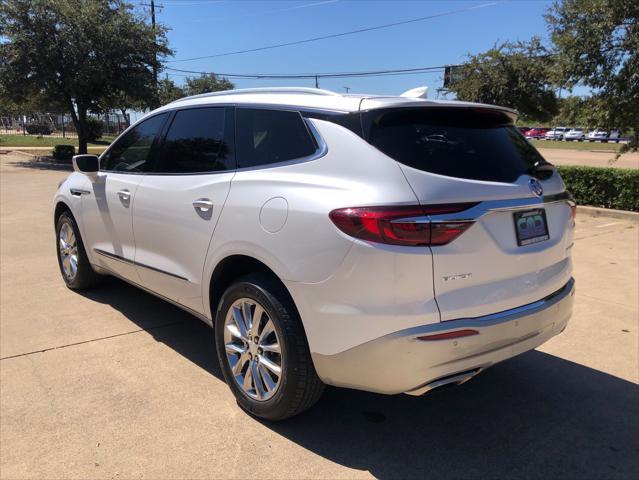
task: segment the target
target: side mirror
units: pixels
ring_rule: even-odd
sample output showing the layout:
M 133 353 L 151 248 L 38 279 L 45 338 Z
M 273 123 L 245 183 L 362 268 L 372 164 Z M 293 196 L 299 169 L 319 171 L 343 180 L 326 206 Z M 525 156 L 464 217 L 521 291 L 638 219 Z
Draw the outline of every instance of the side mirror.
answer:
M 92 178 L 96 178 L 99 170 L 99 157 L 95 155 L 85 154 L 73 156 L 72 161 L 74 171 L 82 173 Z

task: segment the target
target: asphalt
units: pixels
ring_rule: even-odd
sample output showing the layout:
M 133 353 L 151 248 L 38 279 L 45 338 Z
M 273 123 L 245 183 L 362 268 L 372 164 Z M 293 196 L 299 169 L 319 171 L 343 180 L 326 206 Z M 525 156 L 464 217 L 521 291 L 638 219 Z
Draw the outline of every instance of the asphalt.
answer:
M 25 156 L 0 154 L 0 479 L 54 478 L 460 478 L 639 478 L 639 246 L 637 222 L 604 217 L 578 216 L 574 255 L 577 289 L 574 315 L 566 331 L 540 348 L 489 369 L 466 384 L 425 397 L 385 396 L 329 387 L 321 401 L 310 412 L 275 425 L 255 420 L 241 411 L 223 381 L 214 354 L 212 332 L 198 320 L 152 296 L 111 278 L 99 289 L 81 294 L 66 289 L 57 271 L 50 199 L 66 171 L 25 161 Z

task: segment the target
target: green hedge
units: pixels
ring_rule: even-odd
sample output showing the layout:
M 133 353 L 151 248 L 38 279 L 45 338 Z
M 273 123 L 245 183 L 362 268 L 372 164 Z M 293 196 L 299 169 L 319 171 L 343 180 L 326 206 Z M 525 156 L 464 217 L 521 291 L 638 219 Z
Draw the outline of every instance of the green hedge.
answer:
M 70 161 L 75 154 L 75 148 L 73 145 L 59 144 L 54 147 L 53 152 L 53 157 L 57 160 L 66 161 Z
M 568 189 L 573 195 L 579 205 L 587 205 L 606 208 L 635 211 L 639 211 L 639 169 L 624 169 L 608 167 L 562 166 L 556 166 Z

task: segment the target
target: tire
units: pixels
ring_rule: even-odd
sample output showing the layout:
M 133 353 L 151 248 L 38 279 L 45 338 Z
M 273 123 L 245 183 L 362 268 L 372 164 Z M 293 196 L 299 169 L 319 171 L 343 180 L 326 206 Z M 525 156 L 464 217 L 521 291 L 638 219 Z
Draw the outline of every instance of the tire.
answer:
M 82 290 L 92 288 L 99 284 L 102 277 L 95 272 L 92 267 L 87 256 L 77 224 L 73 216 L 69 211 L 64 211 L 56 223 L 56 248 L 58 263 L 62 277 L 69 289 L 76 290 Z M 74 241 L 74 248 L 63 248 L 62 236 L 72 232 Z M 69 264 L 75 257 L 75 263 L 76 267 L 75 272 L 69 272 Z M 63 259 L 63 249 L 67 254 Z M 69 259 L 65 265 L 67 255 Z M 65 245 L 71 245 L 70 242 Z
M 315 372 L 305 334 L 297 311 L 285 288 L 276 280 L 264 274 L 252 274 L 241 278 L 227 289 L 220 300 L 215 317 L 215 338 L 219 362 L 226 381 L 241 408 L 259 418 L 274 421 L 282 420 L 296 415 L 311 407 L 319 400 L 325 386 Z M 252 318 L 259 307 L 263 307 L 264 315 L 259 313 L 260 319 L 256 330 L 249 329 L 249 322 L 245 323 L 245 340 L 240 340 L 237 319 L 233 321 L 233 313 L 244 312 L 248 303 Z M 258 350 L 251 353 L 250 348 L 255 349 L 259 342 L 269 343 L 267 349 L 279 344 L 280 354 Z M 272 371 L 266 368 L 267 363 L 262 363 L 267 355 L 270 362 L 276 364 L 279 358 L 281 369 L 280 376 L 276 378 Z M 255 388 L 244 389 L 249 371 L 256 371 L 263 391 L 259 391 L 252 374 L 247 385 Z M 277 381 L 277 386 L 270 391 L 265 388 L 269 379 L 264 377 L 266 372 L 272 381 Z M 227 346 L 231 343 L 246 353 L 234 352 L 227 354 Z M 251 332 L 257 332 L 260 339 L 250 342 Z M 271 321 L 275 336 L 267 331 Z M 236 367 L 236 374 L 231 370 Z

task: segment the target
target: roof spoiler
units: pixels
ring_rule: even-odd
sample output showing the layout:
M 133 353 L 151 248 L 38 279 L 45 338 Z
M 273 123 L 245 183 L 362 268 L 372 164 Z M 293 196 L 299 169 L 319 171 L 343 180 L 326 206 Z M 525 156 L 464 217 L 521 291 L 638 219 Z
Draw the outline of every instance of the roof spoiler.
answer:
M 421 98 L 426 99 L 428 95 L 428 87 L 426 86 L 421 86 L 406 91 L 400 95 L 401 97 L 412 98 Z

